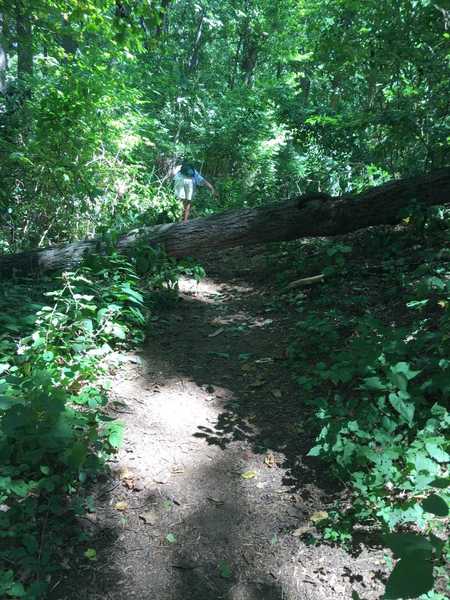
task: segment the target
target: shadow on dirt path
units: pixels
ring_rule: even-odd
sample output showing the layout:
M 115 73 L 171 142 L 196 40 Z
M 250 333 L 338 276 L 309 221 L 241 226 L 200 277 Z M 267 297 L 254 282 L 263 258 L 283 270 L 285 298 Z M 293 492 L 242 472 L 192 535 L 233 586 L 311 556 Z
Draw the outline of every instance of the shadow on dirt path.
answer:
M 67 575 L 55 577 L 50 600 L 140 598 L 147 600 L 321 600 L 350 598 L 355 589 L 364 600 L 379 598 L 383 586 L 377 581 L 383 554 L 365 549 L 355 558 L 341 549 L 315 544 L 311 515 L 319 510 L 327 510 L 336 492 L 323 469 L 305 455 L 311 444 L 311 435 L 304 427 L 305 410 L 298 388 L 291 379 L 286 358 L 288 339 L 295 321 L 271 286 L 264 282 L 260 256 L 231 252 L 207 263 L 208 278 L 199 285 L 192 281 L 182 282 L 179 302 L 159 312 L 140 355 L 116 355 L 110 409 L 126 423 L 126 440 L 112 466 L 113 477 L 94 490 L 96 510 L 80 523 L 89 538 L 85 545 L 96 550 L 96 560 L 67 561 Z

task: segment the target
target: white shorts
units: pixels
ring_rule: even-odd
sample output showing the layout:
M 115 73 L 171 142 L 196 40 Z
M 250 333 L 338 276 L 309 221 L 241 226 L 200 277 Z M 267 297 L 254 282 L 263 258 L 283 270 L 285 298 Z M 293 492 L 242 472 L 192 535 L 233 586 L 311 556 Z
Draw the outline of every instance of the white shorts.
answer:
M 194 188 L 195 188 L 193 180 L 191 177 L 185 177 L 179 173 L 175 176 L 174 181 L 174 186 L 175 194 L 177 198 L 186 202 L 191 202 L 194 195 Z

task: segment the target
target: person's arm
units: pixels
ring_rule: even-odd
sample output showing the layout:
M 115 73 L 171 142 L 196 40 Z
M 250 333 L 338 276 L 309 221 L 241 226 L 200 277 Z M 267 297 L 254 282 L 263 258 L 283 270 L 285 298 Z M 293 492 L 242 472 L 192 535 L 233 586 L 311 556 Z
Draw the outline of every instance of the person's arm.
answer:
M 203 183 L 210 191 L 214 196 L 218 196 L 218 193 L 210 182 L 208 182 L 204 177 L 203 179 Z
M 206 186 L 214 196 L 218 196 L 218 193 L 210 182 L 205 179 L 198 171 L 195 171 L 194 180 L 195 184 L 201 186 Z

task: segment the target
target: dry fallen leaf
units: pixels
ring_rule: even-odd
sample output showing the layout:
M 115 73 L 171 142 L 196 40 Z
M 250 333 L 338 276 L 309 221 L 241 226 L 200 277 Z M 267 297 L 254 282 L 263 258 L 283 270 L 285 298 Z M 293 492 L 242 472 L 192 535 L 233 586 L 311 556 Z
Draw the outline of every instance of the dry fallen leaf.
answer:
M 274 456 L 271 452 L 268 452 L 265 457 L 264 459 L 264 463 L 270 468 L 272 468 L 276 464 Z
M 121 511 L 125 511 L 128 507 L 128 503 L 124 501 L 118 501 L 114 506 L 115 509 Z
M 273 391 L 272 389 L 272 394 L 275 398 L 280 399 L 282 398 L 282 392 L 278 389 L 274 389 Z
M 215 337 L 224 332 L 224 329 L 225 328 L 221 327 L 214 332 L 208 335 L 209 338 L 211 338 Z
M 129 479 L 133 477 L 133 474 L 129 471 L 128 467 L 124 466 L 125 467 L 121 467 L 118 473 L 121 480 L 125 479 Z
M 300 537 L 311 530 L 311 525 L 307 524 L 295 529 L 292 533 L 292 535 L 295 537 Z
M 146 511 L 146 512 L 139 514 L 139 518 L 143 520 L 145 524 L 151 525 L 155 525 L 158 520 L 158 515 L 153 511 Z
M 313 524 L 316 524 L 324 520 L 328 519 L 329 514 L 325 511 L 317 511 L 311 515 L 310 520 Z

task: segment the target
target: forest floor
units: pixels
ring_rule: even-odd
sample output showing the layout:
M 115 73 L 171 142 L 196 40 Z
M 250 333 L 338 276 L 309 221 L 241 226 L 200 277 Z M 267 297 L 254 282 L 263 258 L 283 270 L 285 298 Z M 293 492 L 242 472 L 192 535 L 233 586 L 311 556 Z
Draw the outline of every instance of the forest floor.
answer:
M 299 388 L 290 375 L 286 352 L 290 332 L 297 317 L 274 286 L 273 273 L 268 277 L 265 255 L 238 250 L 210 257 L 206 264 L 207 277 L 199 284 L 192 280 L 181 281 L 179 299 L 158 312 L 143 348 L 138 354 L 113 355 L 110 412 L 126 424 L 125 442 L 112 464 L 112 476 L 94 488 L 95 508 L 82 525 L 92 536 L 88 546 L 96 551 L 95 560 L 68 561 L 66 574 L 53 578 L 51 600 L 117 600 L 127 598 L 150 600 L 337 600 L 359 597 L 363 600 L 381 598 L 386 570 L 382 549 L 361 545 L 353 551 L 321 542 L 314 523 L 343 493 L 329 477 L 323 464 L 305 456 L 312 444 L 312 433 L 303 425 L 305 412 Z

